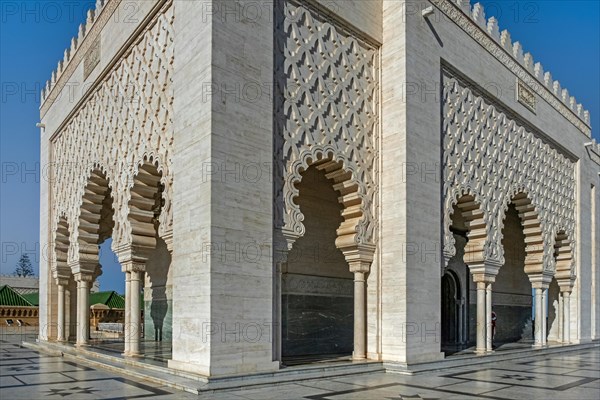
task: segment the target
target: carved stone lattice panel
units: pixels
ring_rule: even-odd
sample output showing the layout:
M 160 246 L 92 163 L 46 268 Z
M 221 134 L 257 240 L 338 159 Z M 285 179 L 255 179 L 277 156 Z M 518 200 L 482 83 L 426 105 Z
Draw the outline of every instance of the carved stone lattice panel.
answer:
M 363 41 L 313 10 L 291 1 L 285 1 L 277 4 L 276 34 L 275 156 L 275 228 L 283 233 L 288 241 L 304 235 L 303 216 L 294 199 L 299 193 L 295 185 L 301 180 L 301 173 L 320 156 L 342 163 L 342 169 L 352 174 L 351 182 L 359 187 L 357 193 L 361 200 L 362 216 L 358 224 L 354 240 L 358 243 L 372 243 L 376 224 L 376 202 L 378 189 L 379 73 L 379 49 Z
M 52 231 L 55 236 L 59 215 L 66 215 L 71 231 L 70 259 L 76 260 L 79 252 L 78 244 L 79 218 L 84 190 L 94 169 L 102 170 L 107 177 L 113 198 L 114 217 L 113 248 L 131 242 L 131 226 L 128 220 L 130 191 L 139 168 L 145 161 L 156 164 L 162 176 L 164 205 L 159 218 L 159 236 L 172 230 L 172 181 L 171 162 L 173 138 L 172 110 L 173 98 L 172 82 L 174 54 L 173 6 L 165 6 L 155 17 L 136 41 L 60 131 L 53 143 L 53 179 L 51 183 L 52 199 Z
M 543 264 L 545 269 L 553 272 L 555 267 L 554 256 L 554 242 L 558 232 L 564 230 L 571 241 L 571 254 L 575 246 L 575 213 L 576 177 L 575 164 L 561 153 L 519 124 L 456 78 L 445 72 L 443 88 L 443 126 L 444 144 L 443 165 L 444 187 L 444 254 L 449 257 L 455 254 L 454 237 L 450 230 L 453 207 L 461 196 L 468 193 L 474 197 L 483 210 L 488 239 L 484 247 L 484 256 L 488 260 L 504 264 L 504 251 L 502 245 L 502 232 L 505 214 L 512 199 L 517 193 L 524 192 L 535 207 L 541 225 L 544 249 Z

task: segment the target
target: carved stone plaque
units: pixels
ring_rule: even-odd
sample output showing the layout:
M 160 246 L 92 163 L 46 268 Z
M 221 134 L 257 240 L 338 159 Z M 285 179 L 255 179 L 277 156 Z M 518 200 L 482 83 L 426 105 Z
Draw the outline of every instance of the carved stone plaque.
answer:
M 98 35 L 93 41 L 88 51 L 85 56 L 84 63 L 84 80 L 87 79 L 90 74 L 98 64 L 100 60 L 100 35 Z
M 516 89 L 517 97 L 517 101 L 527 107 L 531 111 L 535 113 L 536 111 L 536 107 L 537 99 L 535 94 L 530 88 L 525 85 L 525 83 L 517 79 L 517 91 Z

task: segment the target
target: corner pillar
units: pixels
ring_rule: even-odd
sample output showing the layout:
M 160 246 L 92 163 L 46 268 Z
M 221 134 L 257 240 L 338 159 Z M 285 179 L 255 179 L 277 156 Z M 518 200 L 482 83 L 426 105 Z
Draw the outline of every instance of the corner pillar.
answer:
M 282 353 L 283 349 L 282 340 L 283 314 L 282 296 L 283 294 L 283 274 L 287 273 L 288 264 L 287 264 L 289 252 L 291 251 L 294 243 L 300 236 L 288 230 L 276 229 L 273 236 L 274 252 L 273 291 L 273 312 L 272 335 L 273 339 L 272 356 L 273 361 L 279 362 L 280 368 L 282 365 Z
M 493 333 L 492 314 L 492 282 L 486 282 L 486 297 L 485 302 L 486 306 L 485 310 L 486 324 L 486 352 L 492 352 L 493 340 L 494 331 Z
M 533 347 L 538 348 L 542 348 L 547 345 L 547 324 L 546 320 L 547 316 L 547 306 L 546 308 L 547 291 L 553 276 L 545 273 L 537 274 L 530 274 L 529 277 L 530 281 L 535 292 L 535 302 L 534 313 L 535 317 L 534 336 L 534 343 Z
M 125 270 L 125 295 L 124 326 L 124 350 L 123 355 L 128 356 L 130 352 L 130 338 L 131 334 L 130 331 L 130 309 L 128 306 L 131 302 L 131 273 Z
M 495 278 L 498 273 L 501 263 L 494 261 L 486 261 L 479 263 L 475 263 L 469 264 L 469 270 L 473 276 L 473 280 L 476 284 L 477 294 L 477 323 L 476 346 L 476 354 L 482 355 L 492 351 L 492 292 L 492 285 L 495 281 Z
M 563 326 L 562 333 L 563 331 L 562 344 L 570 344 L 570 297 L 571 291 L 563 291 Z
M 557 280 L 560 290 L 560 297 L 562 300 L 562 305 L 559 310 L 562 314 L 562 318 L 559 319 L 560 329 L 559 341 L 564 344 L 570 344 L 570 297 L 575 282 L 574 281 L 575 278 L 571 276 L 570 271 L 557 271 Z
M 140 357 L 142 354 L 140 350 L 141 334 L 141 307 L 140 302 L 141 288 L 143 277 L 145 270 L 145 260 L 130 260 L 121 262 L 122 270 L 126 275 L 126 279 L 125 330 L 125 350 L 124 355 L 131 357 Z
M 89 345 L 89 331 L 90 313 L 89 296 L 91 283 L 93 282 L 93 275 L 80 272 L 74 275 L 77 286 L 77 325 L 76 346 L 85 346 Z
M 354 273 L 354 348 L 352 356 L 353 360 L 362 360 L 366 359 L 367 342 L 367 322 L 366 285 L 366 275 L 369 273 L 375 249 L 375 245 L 365 244 L 359 244 L 341 249 L 349 265 L 350 272 Z
M 60 342 L 66 341 L 65 310 L 65 288 L 68 284 L 68 279 L 57 278 L 56 281 L 58 289 L 58 293 L 57 306 L 58 307 L 57 314 L 57 336 L 56 340 Z

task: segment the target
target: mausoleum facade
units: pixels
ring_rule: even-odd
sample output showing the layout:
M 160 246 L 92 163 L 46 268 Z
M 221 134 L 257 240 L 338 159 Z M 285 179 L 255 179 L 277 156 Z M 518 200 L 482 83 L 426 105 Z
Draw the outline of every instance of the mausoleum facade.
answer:
M 70 342 L 89 347 L 89 289 L 102 271 L 98 247 L 109 238 L 124 274 L 126 307 L 123 356 L 144 357 L 145 343 L 159 341 L 170 344 L 168 367 L 210 378 L 276 372 L 286 364 L 341 357 L 378 362 L 393 369 L 435 360 L 471 347 L 482 356 L 492 353 L 494 344 L 518 342 L 541 349 L 550 344 L 581 344 L 600 338 L 600 193 L 600 145 L 592 139 L 589 112 L 492 18 L 486 19 L 484 7 L 465 0 L 391 1 L 291 0 L 272 1 L 98 0 L 43 90 L 41 109 L 41 158 L 49 173 L 41 188 L 41 242 L 49 247 L 47 263 L 40 266 L 40 342 Z

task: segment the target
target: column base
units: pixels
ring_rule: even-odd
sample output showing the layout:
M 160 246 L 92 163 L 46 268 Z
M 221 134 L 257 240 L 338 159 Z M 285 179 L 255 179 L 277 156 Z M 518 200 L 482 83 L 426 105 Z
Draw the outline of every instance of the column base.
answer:
M 126 353 L 122 354 L 126 357 L 133 358 L 140 358 L 144 357 L 144 354 L 140 353 L 131 353 L 132 352 L 125 354 Z
M 476 349 L 475 352 L 476 355 L 485 355 L 487 354 L 487 350 L 485 349 Z
M 364 355 L 356 355 L 353 351 L 352 357 L 352 361 L 361 361 L 366 360 L 366 356 Z
M 91 345 L 88 343 L 75 343 L 75 347 L 80 347 L 85 348 L 83 347 L 88 347 Z

